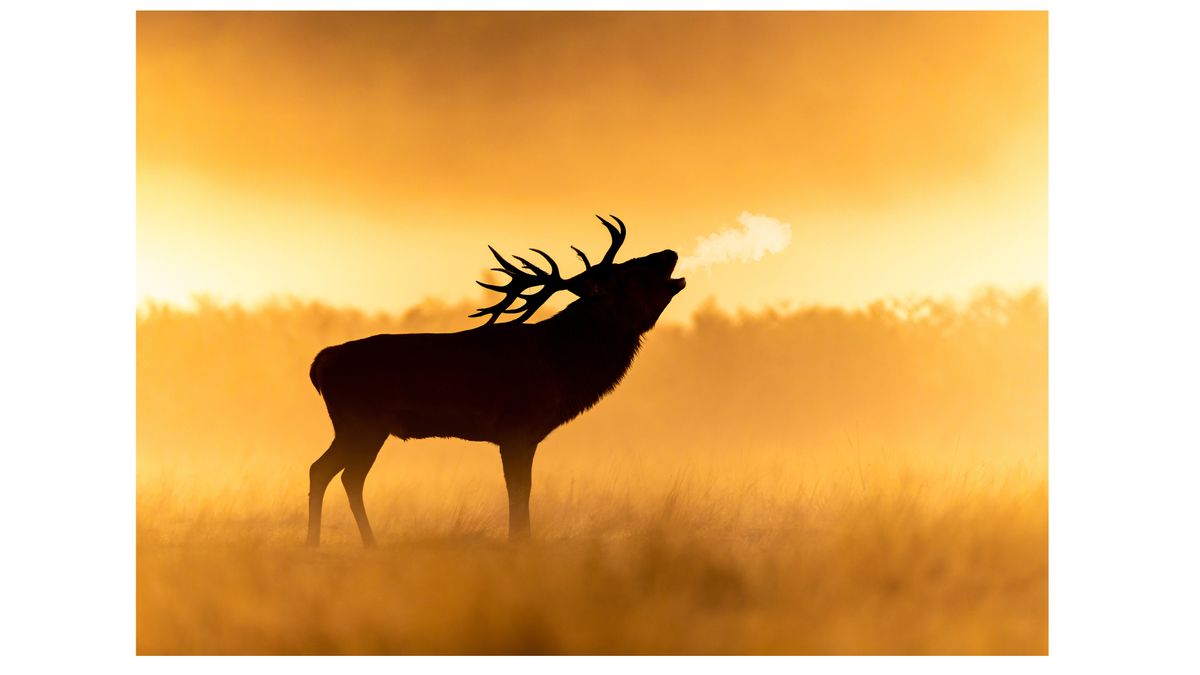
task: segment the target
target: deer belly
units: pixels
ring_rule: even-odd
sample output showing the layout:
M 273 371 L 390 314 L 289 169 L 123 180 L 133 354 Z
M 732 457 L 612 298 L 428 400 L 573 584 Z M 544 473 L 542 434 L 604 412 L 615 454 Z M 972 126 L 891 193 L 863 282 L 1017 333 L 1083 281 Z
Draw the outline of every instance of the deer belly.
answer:
M 420 410 L 408 409 L 399 409 L 393 412 L 389 432 L 402 439 L 413 439 L 439 437 L 448 438 L 457 438 L 474 441 L 495 441 L 498 414 L 478 407 L 424 406 Z

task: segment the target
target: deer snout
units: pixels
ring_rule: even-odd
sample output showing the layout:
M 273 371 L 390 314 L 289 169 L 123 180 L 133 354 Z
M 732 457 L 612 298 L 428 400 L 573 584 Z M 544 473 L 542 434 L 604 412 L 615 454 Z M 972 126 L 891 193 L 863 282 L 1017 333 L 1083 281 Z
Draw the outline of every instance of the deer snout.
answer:
M 650 258 L 654 259 L 656 263 L 660 264 L 668 273 L 672 272 L 678 261 L 679 256 L 675 251 L 668 249 L 651 255 Z
M 678 261 L 679 257 L 675 251 L 668 249 L 652 255 L 652 257 L 659 259 L 673 294 L 682 290 L 686 285 L 686 280 L 682 277 L 677 279 L 670 277 Z

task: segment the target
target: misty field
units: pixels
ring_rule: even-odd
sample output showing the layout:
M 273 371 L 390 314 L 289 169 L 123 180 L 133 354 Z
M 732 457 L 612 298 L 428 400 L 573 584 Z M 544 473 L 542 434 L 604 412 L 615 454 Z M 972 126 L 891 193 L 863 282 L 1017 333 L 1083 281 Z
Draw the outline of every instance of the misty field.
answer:
M 663 325 L 651 332 L 625 383 L 595 408 L 546 439 L 535 462 L 532 503 L 533 541 L 511 546 L 505 539 L 507 508 L 496 447 L 448 440 L 388 441 L 366 485 L 366 503 L 381 546 L 362 550 L 339 480 L 327 492 L 323 547 L 305 549 L 307 466 L 327 447 L 331 433 L 320 399 L 307 381 L 307 365 L 319 347 L 378 332 L 465 328 L 465 308 L 429 303 L 400 316 L 374 316 L 315 305 L 279 303 L 249 310 L 204 303 L 192 311 L 147 307 L 138 316 L 137 650 L 151 654 L 1045 654 L 1047 643 L 1046 307 L 1042 295 L 990 293 L 964 305 L 928 301 L 881 304 L 856 312 L 817 308 L 730 316 L 706 307 L 686 326 Z

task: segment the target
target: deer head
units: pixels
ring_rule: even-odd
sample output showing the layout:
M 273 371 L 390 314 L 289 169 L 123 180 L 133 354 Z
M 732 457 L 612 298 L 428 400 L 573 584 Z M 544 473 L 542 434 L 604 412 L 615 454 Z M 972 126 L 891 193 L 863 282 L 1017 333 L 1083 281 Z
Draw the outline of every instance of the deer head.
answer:
M 626 227 L 618 217 L 610 216 L 618 225 L 596 216 L 611 235 L 611 245 L 599 262 L 593 265 L 583 251 L 571 246 L 585 266 L 584 271 L 567 279 L 563 278 L 555 261 L 545 252 L 535 248 L 529 249 L 546 260 L 549 270 L 543 269 L 520 256 L 512 256 L 521 266 L 514 265 L 489 246 L 492 253 L 501 266 L 493 269 L 511 277 L 506 285 L 499 285 L 477 282 L 481 287 L 504 294 L 503 298 L 491 306 L 479 309 L 472 317 L 488 316 L 487 324 L 495 323 L 504 313 L 520 315 L 507 323 L 521 323 L 527 320 L 554 294 L 564 290 L 588 301 L 602 311 L 620 309 L 619 315 L 631 323 L 631 328 L 641 331 L 649 330 L 670 301 L 687 284 L 684 278 L 670 278 L 679 256 L 673 251 L 667 250 L 617 264 L 614 257 L 626 238 Z M 520 305 L 512 307 L 517 300 L 523 301 Z

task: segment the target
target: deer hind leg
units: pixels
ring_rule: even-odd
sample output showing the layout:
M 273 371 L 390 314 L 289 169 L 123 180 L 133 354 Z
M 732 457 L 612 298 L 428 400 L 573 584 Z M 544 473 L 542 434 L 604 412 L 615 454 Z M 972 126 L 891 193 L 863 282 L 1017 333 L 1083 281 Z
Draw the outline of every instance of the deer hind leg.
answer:
M 320 541 L 320 533 L 323 498 L 328 485 L 335 475 L 345 467 L 344 459 L 348 445 L 336 436 L 329 448 L 310 466 L 309 513 L 309 522 L 307 542 L 309 546 L 318 546 Z
M 363 494 L 366 476 L 373 465 L 387 435 L 383 434 L 362 436 L 356 438 L 342 474 L 342 481 L 347 494 L 350 508 L 359 530 L 364 546 L 369 548 L 375 546 L 375 539 L 365 509 Z
M 500 451 L 509 501 L 509 540 L 527 539 L 530 535 L 529 502 L 531 483 L 531 474 L 533 459 L 536 449 L 536 444 L 528 443 L 509 443 L 500 445 Z

